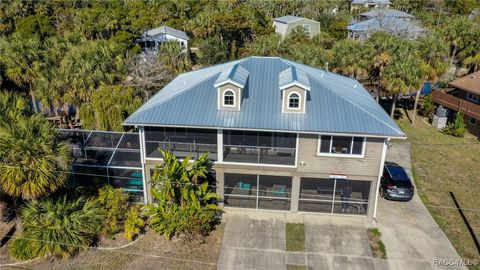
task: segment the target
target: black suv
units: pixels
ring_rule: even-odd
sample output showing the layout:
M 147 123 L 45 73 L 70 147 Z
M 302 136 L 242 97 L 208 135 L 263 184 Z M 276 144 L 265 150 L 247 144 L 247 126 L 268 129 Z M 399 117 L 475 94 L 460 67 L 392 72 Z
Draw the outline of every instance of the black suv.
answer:
M 380 191 L 380 196 L 387 199 L 403 201 L 407 201 L 411 200 L 414 194 L 414 187 L 404 168 L 397 164 L 392 162 L 386 162 L 384 168 L 384 172 L 381 180 Z

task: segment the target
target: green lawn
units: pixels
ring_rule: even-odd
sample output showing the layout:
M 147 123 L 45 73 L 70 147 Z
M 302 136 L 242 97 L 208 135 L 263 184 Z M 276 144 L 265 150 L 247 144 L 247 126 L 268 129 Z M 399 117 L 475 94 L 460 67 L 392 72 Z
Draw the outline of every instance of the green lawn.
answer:
M 416 184 L 418 188 L 418 193 L 434 218 L 443 230 L 461 256 L 467 258 L 480 258 L 474 243 L 463 220 L 457 210 L 449 207 L 455 207 L 449 192 L 453 192 L 462 208 L 477 210 L 463 210 L 475 233 L 480 237 L 480 144 L 474 136 L 468 135 L 464 138 L 456 138 L 444 135 L 423 121 L 421 117 L 417 118 L 417 122 L 413 127 L 405 117 L 398 121 L 399 126 L 407 133 L 408 140 L 411 144 L 412 162 L 412 167 Z
M 302 223 L 287 223 L 286 226 L 286 250 L 289 251 L 304 251 L 305 249 L 305 237 L 304 224 Z

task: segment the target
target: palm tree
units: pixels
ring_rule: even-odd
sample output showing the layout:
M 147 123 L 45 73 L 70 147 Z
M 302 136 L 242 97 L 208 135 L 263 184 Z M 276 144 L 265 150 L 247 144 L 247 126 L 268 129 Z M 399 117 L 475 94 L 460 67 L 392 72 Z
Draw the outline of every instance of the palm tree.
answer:
M 422 72 L 424 80 L 429 81 L 436 82 L 440 76 L 442 76 L 446 71 L 449 65 L 447 60 L 448 56 L 448 45 L 441 39 L 439 35 L 432 33 L 429 37 L 419 40 L 418 47 L 418 57 L 422 59 Z M 421 89 L 419 88 L 416 93 L 414 106 L 414 110 L 412 119 L 412 123 L 415 123 L 419 98 Z
M 372 58 L 373 50 L 371 47 L 358 41 L 353 41 L 349 39 L 345 39 L 336 43 L 333 48 L 333 69 L 343 74 L 356 78 L 361 74 L 366 72 Z
M 14 206 L 17 212 L 21 200 L 31 200 L 58 190 L 66 182 L 68 174 L 66 172 L 70 158 L 70 152 L 68 146 L 64 143 L 57 140 L 58 131 L 49 121 L 39 115 L 26 116 L 23 115 L 16 117 L 15 121 L 4 122 L 0 123 L 0 187 L 4 193 L 14 198 Z
M 474 23 L 465 16 L 451 16 L 446 22 L 442 29 L 442 33 L 446 41 L 450 44 L 451 48 L 451 55 L 450 64 L 453 64 L 455 58 L 458 52 L 458 50 L 462 43 L 465 38 L 470 35 L 475 27 Z
M 24 38 L 14 33 L 10 38 L 4 38 L 0 39 L 0 62 L 3 62 L 6 77 L 20 86 L 28 88 L 32 101 L 34 110 L 37 114 L 39 111 L 36 96 L 35 97 L 34 83 L 38 76 L 40 69 L 40 65 L 42 48 L 38 38 Z
M 22 222 L 22 231 L 20 237 L 14 240 L 10 247 L 10 254 L 14 257 L 20 259 L 30 259 L 38 257 L 66 257 L 74 254 L 92 244 L 96 235 L 100 230 L 103 220 L 102 210 L 97 200 L 81 197 L 71 200 L 64 196 L 56 200 L 49 198 L 35 203 L 29 202 L 23 207 L 21 212 Z
M 14 121 L 18 117 L 22 115 L 26 115 L 30 113 L 29 109 L 30 109 L 26 101 L 18 95 L 11 92 L 4 91 L 0 91 L 0 123 L 8 123 Z
M 392 102 L 392 106 L 390 115 L 393 119 L 398 95 L 403 94 L 408 94 L 411 90 L 416 90 L 420 87 L 422 82 L 422 78 L 421 61 L 414 55 L 409 55 L 403 55 L 403 57 L 399 57 L 384 69 L 384 74 L 382 77 L 381 84 L 391 93 L 393 97 Z

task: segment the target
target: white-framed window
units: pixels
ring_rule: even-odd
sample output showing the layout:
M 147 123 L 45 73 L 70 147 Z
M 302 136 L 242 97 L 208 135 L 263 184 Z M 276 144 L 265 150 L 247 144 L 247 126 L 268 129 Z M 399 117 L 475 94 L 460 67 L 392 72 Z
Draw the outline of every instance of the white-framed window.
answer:
M 235 92 L 232 90 L 228 89 L 224 91 L 223 96 L 223 105 L 229 107 L 234 107 L 235 105 Z
M 477 124 L 477 120 L 475 118 L 471 117 L 469 119 L 469 124 L 475 126 Z
M 468 92 L 466 97 L 467 99 L 467 100 L 475 102 L 478 102 L 478 95 L 470 92 Z
M 317 154 L 320 156 L 333 156 L 348 157 L 363 158 L 365 153 L 366 139 L 365 137 L 343 136 L 320 135 L 319 138 L 318 149 Z
M 304 30 L 306 33 L 310 33 L 311 31 L 311 25 L 309 24 L 303 24 L 302 26 Z
M 300 109 L 300 95 L 298 93 L 294 92 L 293 92 L 288 95 L 288 108 L 291 109 Z

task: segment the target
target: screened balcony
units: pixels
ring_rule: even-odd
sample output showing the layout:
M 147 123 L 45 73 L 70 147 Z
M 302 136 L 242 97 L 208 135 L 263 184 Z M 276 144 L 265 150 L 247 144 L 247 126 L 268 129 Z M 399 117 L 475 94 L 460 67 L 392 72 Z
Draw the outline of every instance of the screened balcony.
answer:
M 142 168 L 140 150 L 139 137 L 138 133 L 111 132 L 76 130 L 61 130 L 60 139 L 69 145 L 72 151 L 72 160 L 71 185 L 78 186 L 94 186 L 99 187 L 106 184 L 109 184 L 115 187 L 122 188 L 129 194 L 132 200 L 140 202 L 144 201 L 144 192 Z
M 296 134 L 285 133 L 265 132 L 243 131 L 225 130 L 223 134 L 223 162 L 247 163 L 262 164 L 295 165 L 296 143 Z
M 178 157 L 183 158 L 190 156 L 195 159 L 207 151 L 215 162 L 217 159 L 217 130 L 209 129 L 174 128 L 166 127 L 145 127 L 145 136 L 146 158 L 163 158 L 159 150 L 160 149 L 170 151 Z

